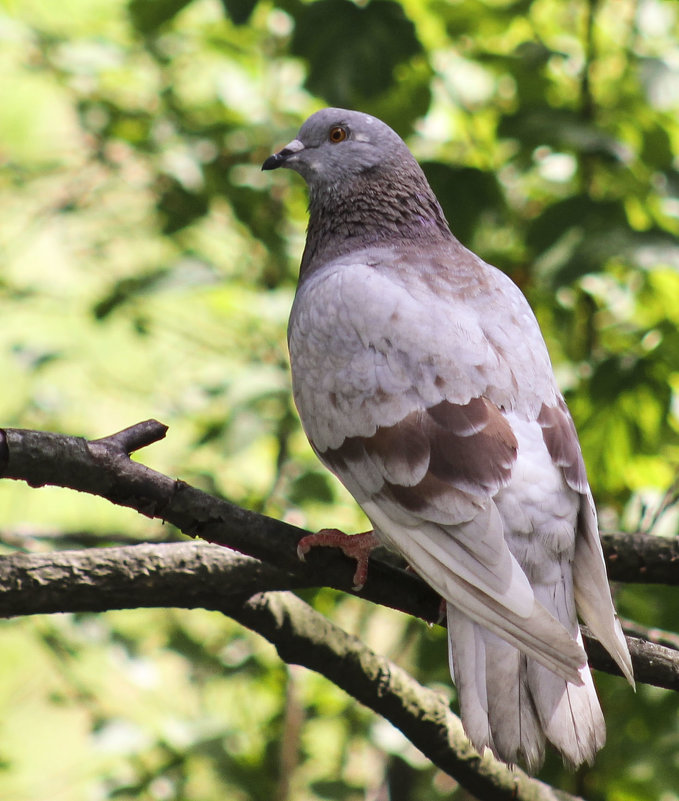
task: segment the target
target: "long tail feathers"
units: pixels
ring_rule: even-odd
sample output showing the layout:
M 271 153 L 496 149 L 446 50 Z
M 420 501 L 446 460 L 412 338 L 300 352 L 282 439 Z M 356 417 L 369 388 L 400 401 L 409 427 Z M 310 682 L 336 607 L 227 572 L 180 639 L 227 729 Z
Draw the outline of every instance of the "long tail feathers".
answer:
M 520 564 L 512 549 L 521 554 L 525 535 L 508 536 L 496 505 L 490 504 L 472 520 L 454 527 L 421 520 L 412 522 L 402 510 L 392 518 L 378 503 L 367 502 L 363 504 L 374 525 L 448 603 L 451 672 L 457 685 L 463 725 L 476 748 L 482 751 L 486 746 L 505 762 L 522 764 L 535 771 L 543 761 L 546 741 L 552 743 L 570 766 L 591 762 L 605 740 L 605 725 L 584 651 L 577 621 L 577 611 L 617 662 L 626 678 L 633 684 L 632 663 L 611 599 L 591 495 L 581 494 L 574 551 L 554 548 L 548 536 L 533 538 L 531 554 Z M 496 550 L 491 570 L 478 555 L 477 534 L 484 549 L 490 542 Z
M 543 763 L 546 739 L 560 752 L 565 762 L 574 767 L 592 760 L 605 741 L 605 725 L 588 666 L 584 666 L 579 673 L 584 684 L 579 686 L 569 683 L 453 608 L 448 608 L 448 618 L 451 671 L 458 690 L 461 715 L 466 732 L 475 747 L 482 752 L 486 746 L 500 759 L 509 763 L 522 763 L 532 772 Z

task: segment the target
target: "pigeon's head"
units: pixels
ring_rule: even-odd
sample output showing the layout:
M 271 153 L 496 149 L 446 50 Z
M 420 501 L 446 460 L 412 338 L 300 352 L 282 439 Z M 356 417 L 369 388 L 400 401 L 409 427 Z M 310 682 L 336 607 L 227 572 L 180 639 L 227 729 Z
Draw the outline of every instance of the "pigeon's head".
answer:
M 365 113 L 327 107 L 308 118 L 295 139 L 264 162 L 262 169 L 268 170 L 285 167 L 301 174 L 309 185 L 309 222 L 301 274 L 325 255 L 335 255 L 379 243 L 400 240 L 449 240 L 451 236 L 444 214 L 419 165 L 401 138 L 385 123 Z
M 360 112 L 335 108 L 326 108 L 314 114 L 306 120 L 295 139 L 264 162 L 262 169 L 269 170 L 284 167 L 294 170 L 303 176 L 312 189 L 335 185 L 378 167 L 389 169 L 415 161 L 404 143 L 389 126 L 373 116 Z

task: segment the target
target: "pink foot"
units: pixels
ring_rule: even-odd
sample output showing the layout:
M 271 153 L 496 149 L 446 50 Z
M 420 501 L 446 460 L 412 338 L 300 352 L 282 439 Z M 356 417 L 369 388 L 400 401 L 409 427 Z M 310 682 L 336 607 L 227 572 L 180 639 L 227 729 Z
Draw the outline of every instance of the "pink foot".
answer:
M 360 590 L 364 585 L 367 579 L 369 557 L 371 552 L 381 544 L 373 531 L 350 535 L 336 529 L 323 529 L 316 533 L 304 536 L 299 541 L 297 547 L 297 554 L 301 561 L 305 561 L 305 556 L 314 546 L 339 547 L 345 555 L 356 560 L 357 564 L 355 573 L 353 578 L 354 590 Z

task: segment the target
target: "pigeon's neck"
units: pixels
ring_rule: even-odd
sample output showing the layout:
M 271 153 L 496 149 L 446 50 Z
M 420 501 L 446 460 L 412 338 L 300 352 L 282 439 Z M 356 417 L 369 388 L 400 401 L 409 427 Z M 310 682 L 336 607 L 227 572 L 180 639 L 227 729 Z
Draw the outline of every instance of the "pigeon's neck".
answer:
M 453 239 L 442 209 L 419 167 L 417 174 L 399 175 L 397 170 L 389 177 L 380 176 L 379 181 L 369 173 L 340 185 L 312 189 L 310 193 L 309 220 L 306 245 L 301 266 L 300 277 L 316 266 L 328 260 L 366 247 L 384 244 L 397 245 L 404 241 L 410 244 L 436 244 Z

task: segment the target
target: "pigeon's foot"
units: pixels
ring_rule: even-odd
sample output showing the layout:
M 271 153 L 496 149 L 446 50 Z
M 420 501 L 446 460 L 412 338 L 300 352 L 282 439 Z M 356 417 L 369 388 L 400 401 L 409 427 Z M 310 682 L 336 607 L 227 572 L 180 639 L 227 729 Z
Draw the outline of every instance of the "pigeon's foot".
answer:
M 324 529 L 315 533 L 302 537 L 297 546 L 297 555 L 303 562 L 307 553 L 316 546 L 337 547 L 348 557 L 356 560 L 357 564 L 353 579 L 354 590 L 360 590 L 364 585 L 367 579 L 369 557 L 371 552 L 381 544 L 376 535 L 371 531 L 350 535 L 336 529 Z

